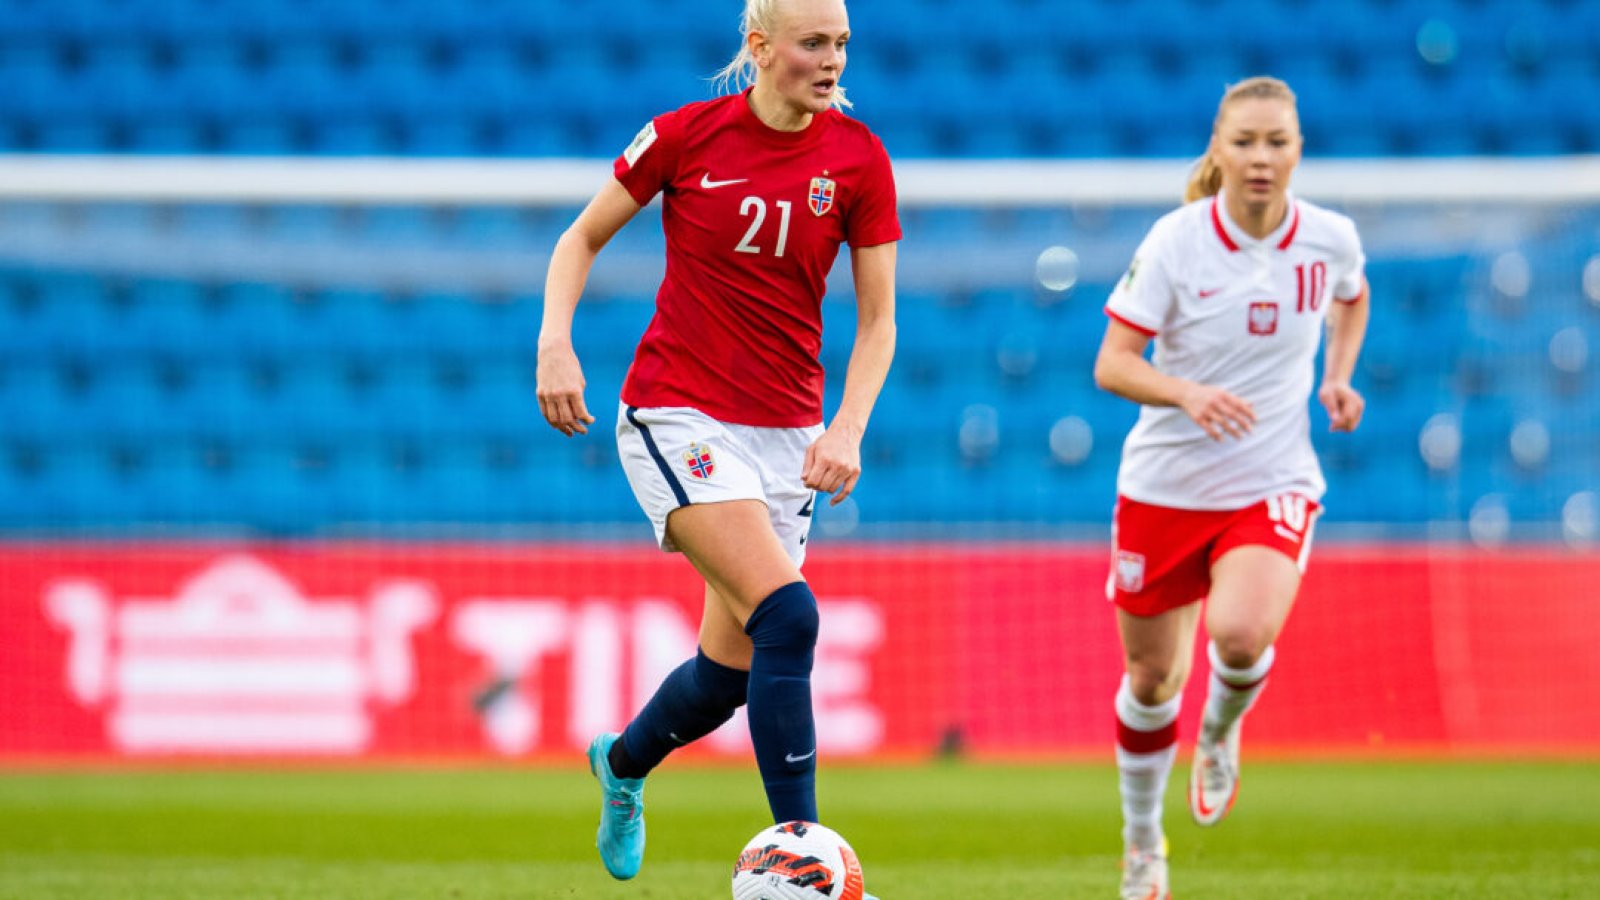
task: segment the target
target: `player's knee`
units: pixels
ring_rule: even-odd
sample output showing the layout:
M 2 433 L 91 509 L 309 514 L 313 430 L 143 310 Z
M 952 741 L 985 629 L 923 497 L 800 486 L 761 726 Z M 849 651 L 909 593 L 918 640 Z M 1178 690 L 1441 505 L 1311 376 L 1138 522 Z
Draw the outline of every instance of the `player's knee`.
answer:
M 1169 666 L 1133 663 L 1127 667 L 1129 691 L 1140 704 L 1150 706 L 1158 705 L 1166 702 L 1181 692 L 1183 685 L 1182 673 Z
M 805 581 L 797 581 L 780 588 L 761 601 L 747 621 L 745 629 L 757 651 L 802 651 L 808 653 L 815 647 L 820 624 L 818 609 L 815 597 Z
M 695 678 L 700 689 L 711 702 L 719 707 L 734 710 L 746 703 L 749 678 L 748 671 L 725 666 L 711 659 L 702 651 L 697 654 L 695 662 Z
M 1250 669 L 1257 663 L 1271 642 L 1271 636 L 1265 628 L 1240 628 L 1232 629 L 1225 633 L 1213 635 L 1212 640 L 1217 658 L 1225 665 L 1233 669 Z

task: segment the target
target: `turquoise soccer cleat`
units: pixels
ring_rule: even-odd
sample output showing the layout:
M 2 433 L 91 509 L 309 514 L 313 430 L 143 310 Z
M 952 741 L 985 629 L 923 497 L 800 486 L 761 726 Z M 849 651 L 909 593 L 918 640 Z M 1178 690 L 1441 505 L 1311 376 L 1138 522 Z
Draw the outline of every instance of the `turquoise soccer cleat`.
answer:
M 644 808 L 642 794 L 644 779 L 619 778 L 612 773 L 608 759 L 609 750 L 620 735 L 613 733 L 602 733 L 592 741 L 587 752 L 590 768 L 602 788 L 603 802 L 596 844 L 605 868 L 617 880 L 633 879 L 641 867 L 645 843 Z

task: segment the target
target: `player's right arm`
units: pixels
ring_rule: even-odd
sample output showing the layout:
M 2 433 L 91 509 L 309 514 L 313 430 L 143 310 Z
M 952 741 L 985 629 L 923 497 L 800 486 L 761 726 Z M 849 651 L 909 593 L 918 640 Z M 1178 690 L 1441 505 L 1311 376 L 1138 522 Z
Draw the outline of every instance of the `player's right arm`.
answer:
M 1220 440 L 1226 434 L 1237 438 L 1250 431 L 1256 419 L 1251 404 L 1221 388 L 1171 376 L 1161 372 L 1145 358 L 1144 354 L 1151 337 L 1116 319 L 1110 319 L 1097 358 L 1094 371 L 1095 381 L 1100 388 L 1143 405 L 1179 407 L 1214 440 Z
M 1145 406 L 1179 407 L 1215 441 L 1228 434 L 1236 438 L 1248 432 L 1256 421 L 1251 404 L 1220 388 L 1162 373 L 1144 355 L 1150 341 L 1168 318 L 1174 303 L 1174 288 L 1165 263 L 1176 220 L 1170 215 L 1161 220 L 1141 244 L 1125 276 L 1119 282 L 1105 306 L 1110 320 L 1096 360 L 1094 374 L 1098 387 Z
M 622 185 L 614 178 L 601 189 L 575 221 L 558 240 L 551 257 L 545 287 L 542 323 L 538 340 L 537 395 L 542 414 L 552 426 L 566 435 L 587 434 L 587 426 L 595 421 L 585 406 L 583 391 L 586 383 L 571 340 L 571 327 L 575 310 L 598 252 L 642 208 Z

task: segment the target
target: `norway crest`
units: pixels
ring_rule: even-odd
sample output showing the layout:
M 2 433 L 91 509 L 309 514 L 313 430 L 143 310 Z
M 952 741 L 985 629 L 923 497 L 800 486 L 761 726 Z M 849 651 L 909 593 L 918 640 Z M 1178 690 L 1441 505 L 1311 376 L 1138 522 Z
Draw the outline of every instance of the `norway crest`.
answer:
M 710 447 L 693 441 L 684 453 L 683 458 L 689 475 L 698 480 L 706 480 L 715 472 L 715 464 L 712 452 Z
M 836 182 L 832 179 L 820 177 L 814 177 L 811 181 L 808 197 L 809 206 L 814 215 L 821 216 L 830 211 L 833 205 L 836 191 Z

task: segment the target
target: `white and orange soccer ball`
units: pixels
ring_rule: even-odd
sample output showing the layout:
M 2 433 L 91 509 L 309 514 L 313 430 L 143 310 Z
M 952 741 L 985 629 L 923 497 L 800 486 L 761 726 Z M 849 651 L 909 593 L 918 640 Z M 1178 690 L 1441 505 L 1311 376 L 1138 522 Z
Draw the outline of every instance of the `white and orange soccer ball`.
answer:
M 732 879 L 733 900 L 863 900 L 864 880 L 856 854 L 842 836 L 828 828 L 814 823 L 793 821 L 763 829 L 746 844 L 734 867 Z

